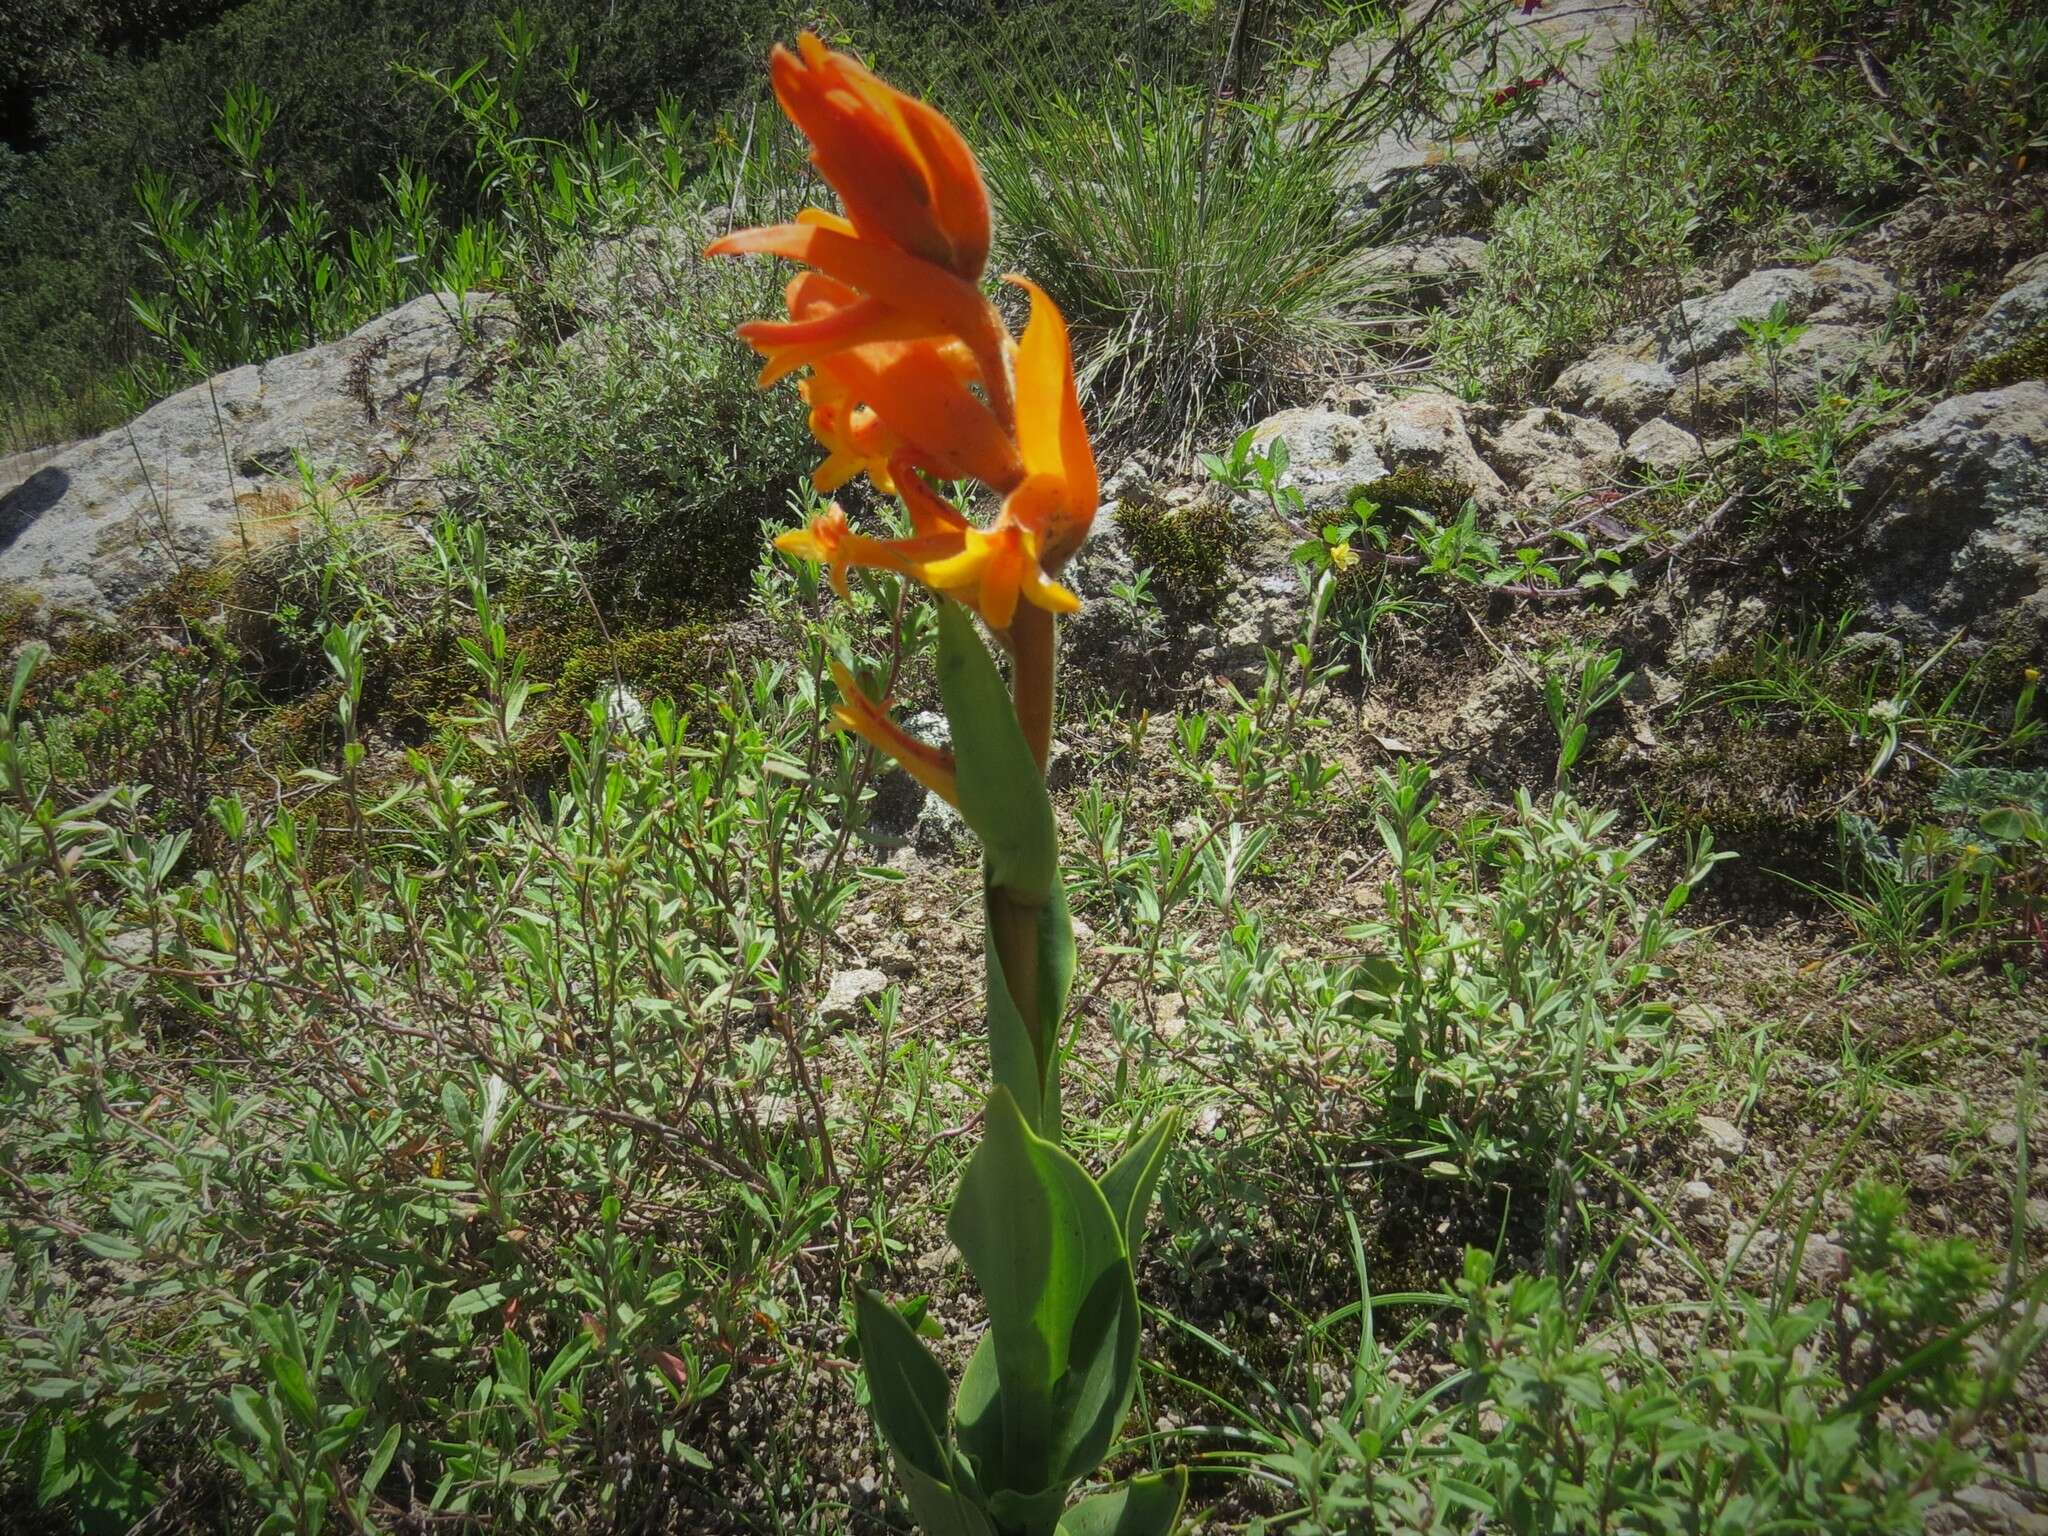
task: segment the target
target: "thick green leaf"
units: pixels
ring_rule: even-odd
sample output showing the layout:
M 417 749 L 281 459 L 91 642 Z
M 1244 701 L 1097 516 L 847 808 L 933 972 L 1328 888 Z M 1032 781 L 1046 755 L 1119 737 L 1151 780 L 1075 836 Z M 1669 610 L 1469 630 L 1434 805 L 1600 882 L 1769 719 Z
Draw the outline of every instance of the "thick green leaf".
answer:
M 963 1418 L 972 1417 L 985 1487 L 1032 1495 L 1092 1469 L 1107 1447 L 1135 1384 L 1138 1319 L 1135 1291 L 1120 1229 L 1099 1189 L 1071 1155 L 1030 1131 L 1010 1093 L 999 1085 L 988 1102 L 985 1139 L 969 1164 L 949 1222 L 949 1233 L 966 1258 L 988 1303 L 996 1386 L 990 1394 L 985 1370 L 970 1366 L 971 1383 L 963 1383 Z M 1001 1416 L 999 1443 L 986 1420 L 991 1408 Z
M 1038 946 L 1039 965 L 1037 1038 L 1041 1046 L 1042 1112 L 1035 1124 L 1040 1134 L 1056 1142 L 1061 1141 L 1060 1118 L 1059 1062 L 1062 1025 L 1077 963 L 1076 948 L 1064 891 L 1057 883 L 1039 917 Z
M 952 729 L 962 812 L 984 846 L 989 1032 L 993 1080 L 1009 1088 L 1032 1129 L 1056 1139 L 1058 1131 L 1056 1059 L 1060 1027 L 1076 963 L 1071 924 L 1057 880 L 1057 839 L 1049 798 L 1017 719 L 1014 703 L 970 616 L 950 602 L 941 609 L 939 663 L 942 695 Z M 1011 977 L 1005 970 L 1004 954 L 1035 958 L 1035 975 Z M 1003 936 L 1021 929 L 1012 948 L 1003 949 Z
M 1160 1119 L 1109 1168 L 1098 1184 L 1123 1233 L 1127 1253 L 1135 1259 L 1152 1198 L 1177 1121 L 1177 1113 L 1170 1112 Z
M 1187 1487 L 1186 1468 L 1174 1468 L 1164 1473 L 1134 1478 L 1110 1491 L 1087 1498 L 1074 1505 L 1057 1523 L 1057 1536 L 1169 1536 L 1179 1518 Z
M 1069 1482 L 1091 1474 L 1102 1462 L 1128 1410 L 1135 1384 L 1140 1315 L 1132 1270 L 1126 1257 L 1102 1274 L 1078 1313 L 1068 1342 L 1069 1370 L 1056 1389 L 1053 1402 L 1055 1476 Z
M 961 1449 L 973 1465 L 984 1487 L 1008 1487 L 1004 1464 L 1003 1419 L 993 1330 L 983 1332 L 963 1374 L 954 1397 L 954 1428 Z
M 988 1516 L 968 1495 L 900 1460 L 897 1466 L 906 1489 L 911 1509 L 923 1536 L 997 1536 L 996 1528 Z
M 944 1371 L 896 1308 L 877 1294 L 863 1287 L 856 1290 L 856 1319 L 864 1373 L 869 1386 L 871 1414 L 899 1461 L 942 1483 L 951 1476 L 952 1459 L 946 1441 L 948 1383 Z
M 1063 1479 L 1034 1494 L 1023 1494 L 1008 1490 L 998 1491 L 990 1496 L 990 1512 L 1007 1536 L 1053 1536 L 1066 1505 L 1071 1482 Z
M 1049 797 L 1000 674 L 965 609 L 949 601 L 940 608 L 938 665 L 941 694 L 952 732 L 962 814 L 983 844 L 990 884 L 1006 888 L 1025 901 L 1039 903 L 1049 900 L 1057 879 L 1056 837 Z

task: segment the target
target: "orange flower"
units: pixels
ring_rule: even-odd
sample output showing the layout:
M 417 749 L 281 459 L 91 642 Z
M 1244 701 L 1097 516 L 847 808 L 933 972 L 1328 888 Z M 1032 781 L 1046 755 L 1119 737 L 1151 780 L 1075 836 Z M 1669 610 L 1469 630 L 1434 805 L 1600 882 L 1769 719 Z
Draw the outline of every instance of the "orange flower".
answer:
M 847 55 L 831 52 L 811 33 L 803 33 L 797 55 L 777 46 L 771 62 L 778 101 L 813 144 L 813 161 L 841 199 L 847 217 L 808 209 L 792 224 L 737 231 L 709 244 L 707 255 L 771 253 L 806 264 L 856 291 L 845 300 L 786 322 L 756 322 L 742 330 L 746 340 L 767 355 L 764 383 L 856 345 L 955 336 L 974 355 L 993 414 L 1007 431 L 1012 419 L 1003 327 L 978 285 L 989 248 L 989 201 L 973 156 L 955 128 L 933 108 L 886 85 Z
M 838 350 L 870 340 L 910 340 L 935 334 L 930 318 L 869 303 L 857 291 L 818 272 L 805 272 L 792 279 L 786 288 L 789 321 L 750 321 L 738 326 L 738 334 L 766 358 L 756 382 L 764 388 Z M 831 217 L 808 209 L 801 217 L 808 221 L 823 221 Z
M 788 284 L 788 320 L 749 322 L 739 334 L 764 357 L 763 386 L 805 367 L 814 371 L 802 386 L 813 432 L 828 453 L 812 480 L 826 494 L 864 472 L 878 489 L 904 499 L 913 537 L 883 541 L 854 533 L 837 505 L 776 542 L 785 553 L 822 562 L 843 594 L 849 569 L 865 566 L 909 575 L 974 608 L 992 629 L 1009 630 L 1022 602 L 1048 614 L 1074 611 L 1079 599 L 1052 578 L 1082 545 L 1095 513 L 1100 485 L 1078 396 L 1067 327 L 1053 300 L 1026 279 L 1010 278 L 1030 294 L 1030 319 L 1015 344 L 978 284 L 989 248 L 989 203 L 970 150 L 941 114 L 892 88 L 806 33 L 796 55 L 777 48 L 772 62 L 778 100 L 812 142 L 814 162 L 841 198 L 847 216 L 806 209 L 793 224 L 736 232 L 712 243 L 709 254 L 777 254 L 811 268 Z M 976 480 L 1005 498 L 1002 511 L 987 530 L 971 526 L 925 477 Z M 1027 650 L 1049 667 L 1050 627 L 1013 638 L 1020 666 Z M 869 719 L 870 740 L 896 750 Z
M 853 224 L 864 238 L 880 240 L 972 283 L 980 278 L 990 246 L 990 213 L 988 199 L 972 153 L 954 126 L 932 107 L 887 85 L 848 55 L 829 51 L 813 33 L 800 33 L 796 55 L 778 45 L 771 54 L 771 73 L 778 102 L 813 144 L 812 162 L 839 195 Z
M 811 433 L 827 451 L 827 458 L 812 471 L 813 487 L 821 494 L 830 495 L 863 472 L 884 495 L 897 493 L 889 463 L 902 449 L 902 444 L 871 409 L 857 404 L 830 380 L 822 376 L 802 381 L 798 389 L 809 408 L 807 420 Z
M 885 494 L 899 490 L 889 463 L 899 456 L 945 478 L 977 478 L 1002 490 L 1020 481 L 1024 472 L 1015 447 L 988 407 L 968 386 L 978 377 L 978 363 L 964 345 L 954 339 L 930 337 L 914 341 L 871 341 L 815 358 L 816 375 L 800 386 L 811 412 L 810 428 L 830 454 L 813 478 L 818 490 L 827 494 L 864 470 Z M 793 278 L 786 293 L 794 325 L 805 325 L 854 299 L 851 289 L 816 272 Z M 778 342 L 762 343 L 755 322 L 740 331 L 770 352 L 762 383 L 781 375 L 789 354 Z
M 917 563 L 911 571 L 922 582 L 974 609 L 993 630 L 1009 629 L 1020 598 L 1051 613 L 1070 613 L 1080 608 L 1079 599 L 1068 589 L 1046 578 L 1042 570 L 1037 535 L 1004 516 L 987 532 L 971 527 L 963 529 L 961 552 Z
M 890 717 L 885 706 L 867 697 L 849 671 L 834 661 L 829 668 L 843 700 L 833 713 L 834 724 L 867 741 L 904 768 L 918 783 L 958 808 L 957 768 L 953 755 L 906 733 Z
M 748 323 L 742 337 L 771 359 L 765 372 L 778 376 L 869 342 L 897 342 L 909 337 L 955 337 L 971 352 L 995 417 L 1006 426 L 1014 418 L 1005 355 L 1006 338 L 999 316 L 978 287 L 940 268 L 860 237 L 841 221 L 810 221 L 737 231 L 708 245 L 707 255 L 770 254 L 805 263 L 865 296 L 802 321 Z
M 921 564 L 959 552 L 963 541 L 959 531 L 946 531 L 900 540 L 877 539 L 853 531 L 842 508 L 836 502 L 812 518 L 805 528 L 785 532 L 775 539 L 775 547 L 783 553 L 825 565 L 831 585 L 843 597 L 849 596 L 846 573 L 854 567 L 880 569 L 915 576 Z

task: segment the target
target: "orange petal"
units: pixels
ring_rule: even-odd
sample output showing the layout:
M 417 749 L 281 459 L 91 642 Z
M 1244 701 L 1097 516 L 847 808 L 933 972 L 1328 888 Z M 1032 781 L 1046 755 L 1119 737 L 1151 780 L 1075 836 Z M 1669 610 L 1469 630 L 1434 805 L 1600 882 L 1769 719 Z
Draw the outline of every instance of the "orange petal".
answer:
M 740 338 L 768 359 L 756 381 L 763 389 L 835 352 L 872 342 L 913 340 L 931 335 L 931 319 L 891 307 L 871 298 L 863 298 L 804 320 L 744 322 L 736 329 Z
M 914 780 L 958 808 L 957 772 L 953 756 L 902 731 L 879 705 L 865 695 L 852 675 L 835 661 L 829 667 L 844 702 L 834 712 L 834 723 L 867 741 L 899 764 Z
M 813 225 L 787 224 L 736 231 L 709 244 L 707 255 L 768 254 L 799 261 L 890 305 L 933 320 L 932 333 L 956 336 L 972 352 L 996 419 L 1007 424 L 1013 416 L 1004 346 L 1007 339 L 998 316 L 978 288 L 941 267 L 874 242 Z
M 1081 546 L 1098 507 L 1099 481 L 1085 420 L 1081 412 L 1067 327 L 1057 307 L 1038 285 L 1018 275 L 1005 279 L 1026 289 L 1031 297 L 1031 313 L 1016 354 L 1017 438 L 1024 465 L 1032 476 L 1056 476 L 1064 487 L 1057 507 L 1034 507 L 1047 569 L 1058 569 Z
M 849 56 L 828 50 L 813 34 L 803 33 L 797 55 L 777 47 L 770 61 L 778 101 L 813 144 L 813 159 L 861 231 L 973 281 L 981 275 L 990 242 L 988 198 L 970 150 L 952 125 L 930 106 L 887 85 Z
M 961 531 L 967 527 L 966 520 L 952 504 L 931 488 L 902 453 L 890 460 L 889 473 L 909 514 L 914 532 L 922 535 Z
M 797 222 L 829 229 L 850 236 L 857 235 L 857 230 L 851 221 L 838 214 L 820 208 L 808 207 L 798 211 L 796 218 Z
M 897 437 L 912 448 L 921 467 L 946 478 L 973 478 L 1004 492 L 1018 483 L 1022 469 L 1011 441 L 989 406 L 967 388 L 937 347 L 922 343 L 888 343 L 866 346 L 820 359 L 819 370 L 832 376 L 848 395 L 872 409 Z
M 822 495 L 828 495 L 841 488 L 867 468 L 867 461 L 860 455 L 847 449 L 832 449 L 824 461 L 815 467 L 811 476 L 813 487 Z

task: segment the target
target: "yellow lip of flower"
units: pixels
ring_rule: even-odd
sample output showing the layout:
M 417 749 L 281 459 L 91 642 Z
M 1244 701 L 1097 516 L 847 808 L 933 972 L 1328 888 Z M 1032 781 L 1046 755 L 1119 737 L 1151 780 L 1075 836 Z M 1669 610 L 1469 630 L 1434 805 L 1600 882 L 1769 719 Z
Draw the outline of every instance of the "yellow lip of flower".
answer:
M 866 741 L 894 761 L 919 783 L 958 809 L 957 767 L 953 755 L 905 732 L 890 718 L 885 704 L 875 702 L 865 694 L 849 671 L 835 661 L 828 665 L 843 702 L 833 711 L 834 724 Z
M 1036 535 L 1020 525 L 1001 520 L 987 532 L 970 526 L 962 531 L 963 546 L 958 554 L 919 563 L 912 572 L 920 581 L 976 610 L 992 630 L 1006 630 L 1011 626 L 1020 598 L 1051 613 L 1072 613 L 1081 606 L 1078 597 L 1067 588 L 1046 578 L 1040 566 Z

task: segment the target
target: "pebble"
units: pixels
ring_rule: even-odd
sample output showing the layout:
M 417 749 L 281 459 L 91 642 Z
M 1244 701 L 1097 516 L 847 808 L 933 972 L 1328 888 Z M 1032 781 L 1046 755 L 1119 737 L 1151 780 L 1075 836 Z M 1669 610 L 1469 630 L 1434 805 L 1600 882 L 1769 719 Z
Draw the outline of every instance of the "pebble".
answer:
M 1713 1147 L 1717 1154 L 1731 1159 L 1740 1157 L 1746 1148 L 1746 1136 L 1731 1122 L 1718 1116 L 1702 1115 L 1698 1121 L 1699 1129 Z
M 826 1024 L 845 1025 L 857 1022 L 867 1017 L 863 1003 L 880 995 L 889 985 L 889 977 L 881 970 L 863 967 L 839 971 L 834 975 L 819 1006 L 819 1018 Z

